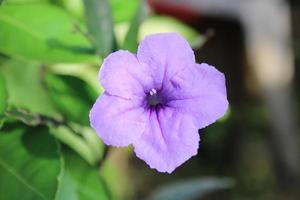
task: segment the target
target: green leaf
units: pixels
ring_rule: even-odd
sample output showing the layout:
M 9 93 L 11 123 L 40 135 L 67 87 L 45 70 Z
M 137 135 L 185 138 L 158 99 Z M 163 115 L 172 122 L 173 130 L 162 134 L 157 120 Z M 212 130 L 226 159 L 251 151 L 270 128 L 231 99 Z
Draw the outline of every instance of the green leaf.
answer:
M 135 13 L 138 7 L 139 7 L 139 3 L 143 1 L 139 0 L 125 0 L 127 1 L 121 0 L 109 0 L 110 6 L 111 4 L 113 18 L 114 22 L 118 23 L 121 22 L 129 22 L 135 15 Z
M 212 178 L 202 178 L 185 181 L 174 183 L 161 188 L 152 195 L 148 200 L 192 200 L 201 198 L 210 193 L 218 190 L 227 189 L 233 186 L 233 183 L 231 179 L 225 178 L 216 178 L 210 177 Z
M 106 183 L 104 181 L 100 176 L 97 167 L 92 167 L 86 163 L 86 162 L 73 152 L 66 148 L 65 147 L 63 152 L 65 163 L 65 170 L 63 176 L 61 177 L 61 181 L 60 188 L 56 196 L 56 200 L 70 200 L 68 199 L 77 200 L 110 200 L 110 192 L 107 187 Z
M 63 125 L 60 126 L 51 128 L 51 133 L 58 139 L 63 143 L 67 145 L 80 155 L 83 158 L 91 165 L 96 165 L 102 157 L 102 155 L 99 156 L 98 152 L 94 152 L 94 149 L 90 147 L 89 143 L 82 137 L 74 132 L 74 130 L 67 126 Z
M 99 84 L 98 75 L 99 68 L 99 64 L 95 66 L 94 65 L 80 64 L 57 64 L 46 67 L 48 68 L 46 69 L 51 73 L 59 75 L 63 75 L 76 77 L 87 83 L 93 90 L 97 92 L 97 96 L 102 93 L 104 91 L 103 87 Z
M 105 160 L 101 163 L 100 172 L 101 175 L 108 185 L 109 187 L 113 192 L 111 195 L 111 199 L 113 200 L 126 199 L 132 199 L 129 197 L 134 195 L 133 192 L 135 191 L 134 186 L 130 183 L 132 183 L 132 179 L 130 171 L 130 169 L 127 162 L 130 158 L 132 155 L 132 148 L 128 147 L 124 149 L 114 148 L 108 148 L 106 153 Z
M 73 131 L 81 135 L 84 140 L 88 146 L 91 150 L 93 154 L 96 164 L 100 164 L 98 163 L 102 160 L 105 153 L 105 146 L 97 134 L 94 129 L 89 126 L 82 126 L 78 124 L 72 123 L 71 122 L 69 126 L 71 127 Z
M 146 36 L 150 34 L 166 32 L 176 32 L 180 34 L 188 40 L 190 44 L 194 47 L 198 47 L 202 45 L 205 41 L 205 40 L 204 36 L 201 36 L 196 30 L 189 26 L 173 18 L 164 16 L 154 16 L 147 18 L 141 26 L 139 35 L 139 39 L 141 40 Z
M 7 108 L 7 101 L 8 97 L 6 87 L 5 81 L 3 76 L 0 73 L 0 128 L 1 128 L 5 115 L 4 115 Z
M 113 51 L 115 41 L 113 27 L 113 22 L 111 14 L 111 10 L 107 0 L 84 0 L 85 12 L 89 33 L 94 45 L 97 50 L 97 52 L 103 56 L 104 57 L 106 56 Z
M 33 3 L 46 3 L 50 1 L 48 0 L 4 0 L 2 1 L 6 4 L 18 4 Z
M 63 115 L 68 121 L 72 121 L 76 122 L 80 124 L 89 125 L 89 112 L 94 102 L 98 95 L 97 92 L 86 83 L 80 79 L 76 77 L 65 75 L 59 75 L 47 74 L 46 79 L 46 83 L 49 91 L 50 97 L 55 106 Z
M 25 127 L 24 125 L 16 124 L 6 124 L 0 132 L 0 199 L 7 200 L 15 199 L 30 200 L 34 199 L 37 200 L 51 200 L 55 197 L 58 186 L 58 180 L 57 178 L 61 172 L 62 166 L 62 161 L 59 152 L 59 147 L 57 143 L 46 127 Z
M 138 33 L 140 25 L 143 22 L 147 15 L 147 11 L 146 6 L 144 1 L 140 1 L 140 3 L 137 9 L 134 17 L 132 18 L 130 26 L 125 38 L 124 43 L 122 48 L 134 52 L 136 51 L 138 44 Z
M 83 1 L 81 0 L 59 0 L 59 1 L 67 11 L 76 17 L 80 19 L 82 19 L 84 14 L 84 10 Z
M 2 73 L 5 78 L 6 82 L 9 99 L 8 100 L 9 105 L 17 107 L 24 108 L 34 113 L 42 114 L 55 117 L 60 118 L 60 116 L 55 109 L 51 101 L 43 82 L 44 76 L 44 67 L 30 62 L 21 62 L 13 60 L 8 61 L 3 63 L 0 68 L 0 72 Z
M 15 5 L 6 5 L 0 7 L 0 38 L 2 38 L 0 48 L 0 52 L 15 58 L 23 58 L 47 63 L 70 62 L 94 62 L 99 60 L 94 54 L 94 51 L 87 39 L 83 34 L 84 30 L 79 23 L 75 21 L 66 13 L 58 7 L 47 4 L 19 4 Z

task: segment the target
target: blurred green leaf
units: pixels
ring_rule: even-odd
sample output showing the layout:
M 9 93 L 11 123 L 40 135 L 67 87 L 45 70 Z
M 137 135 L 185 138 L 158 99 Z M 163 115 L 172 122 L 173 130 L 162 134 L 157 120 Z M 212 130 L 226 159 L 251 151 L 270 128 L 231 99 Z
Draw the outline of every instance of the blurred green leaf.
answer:
M 82 19 L 84 14 L 84 10 L 83 1 L 81 0 L 59 0 L 62 4 L 65 9 L 70 13 L 76 17 L 80 18 L 81 19 Z
M 0 71 L 3 75 L 5 77 L 8 94 L 9 99 L 8 100 L 9 105 L 26 109 L 33 113 L 37 113 L 55 117 L 60 118 L 60 116 L 55 109 L 51 101 L 43 82 L 44 76 L 45 71 L 43 66 L 40 66 L 34 63 L 28 62 L 21 62 L 14 60 L 10 60 L 3 63 L 0 68 Z
M 204 36 L 200 35 L 196 30 L 189 26 L 173 18 L 165 16 L 154 16 L 147 18 L 142 24 L 140 29 L 139 38 L 140 41 L 146 36 L 150 34 L 168 32 L 174 32 L 178 33 L 187 39 L 189 43 L 190 43 L 192 47 L 200 47 L 205 41 L 205 40 Z
M 233 182 L 231 179 L 225 178 L 216 178 L 210 177 L 212 178 L 202 178 L 185 181 L 174 183 L 161 188 L 152 195 L 148 200 L 193 200 L 201 198 L 210 193 L 218 190 L 227 189 L 233 186 Z
M 51 127 L 51 133 L 63 143 L 67 145 L 80 155 L 83 158 L 91 165 L 95 166 L 102 159 L 104 146 L 100 142 L 96 143 L 96 140 L 92 143 L 80 134 L 84 134 L 85 133 L 80 133 L 75 131 L 74 129 L 69 126 L 65 125 L 61 125 L 56 127 Z M 96 150 L 95 145 L 99 145 L 98 146 Z M 95 136 L 97 135 L 94 132 Z
M 0 132 L 0 199 L 7 200 L 14 199 L 31 200 L 33 199 L 40 200 L 54 199 L 58 186 L 58 180 L 57 178 L 61 172 L 62 166 L 62 160 L 59 154 L 59 149 L 58 144 L 53 137 L 49 133 L 48 128 L 42 126 L 33 128 L 18 124 L 9 124 L 7 123 Z
M 0 76 L 0 128 L 1 128 L 4 118 L 4 114 L 7 108 L 7 99 L 8 99 L 6 87 L 5 81 L 3 76 L 2 75 L 1 73 Z
M 140 25 L 145 19 L 147 15 L 147 9 L 144 1 L 140 1 L 139 5 L 133 18 L 132 18 L 130 26 L 125 38 L 122 49 L 126 49 L 132 52 L 135 52 L 137 48 L 138 44 L 138 33 Z
M 89 165 L 82 159 L 68 149 L 64 148 L 63 152 L 65 163 L 65 168 L 64 173 L 60 180 L 61 182 L 59 191 L 58 191 L 56 200 L 71 200 L 69 199 L 76 200 L 110 200 L 110 192 L 107 187 L 106 184 L 99 174 L 98 169 Z
M 111 195 L 111 200 L 129 199 L 133 199 L 134 194 L 136 190 L 135 186 L 132 182 L 132 178 L 131 167 L 128 161 L 132 156 L 133 151 L 131 147 L 127 147 L 122 149 L 118 148 L 108 148 L 106 154 L 105 160 L 101 163 L 100 172 L 101 175 L 106 182 L 109 187 L 113 192 Z
M 89 113 L 90 109 L 98 95 L 96 91 L 83 81 L 82 80 L 72 76 L 47 74 L 46 78 L 46 82 L 49 92 L 51 100 L 53 101 L 55 106 L 64 116 L 68 121 L 72 121 L 76 122 L 80 124 L 89 125 Z
M 94 51 L 87 39 L 83 33 L 85 30 L 60 8 L 49 4 L 17 4 L 15 5 L 6 5 L 0 7 L 0 38 L 2 38 L 0 48 L 0 52 L 15 58 L 23 58 L 47 63 L 68 62 L 94 62 L 99 60 L 94 54 Z
M 107 55 L 113 51 L 115 43 L 114 33 L 113 26 L 113 22 L 111 14 L 111 9 L 107 1 L 108 0 L 84 0 L 85 14 L 87 22 L 89 32 L 91 40 L 96 48 L 98 53 L 103 57 L 107 56 Z
M 97 134 L 94 129 L 89 126 L 82 126 L 78 124 L 74 123 L 70 123 L 69 125 L 72 129 L 75 132 L 81 135 L 84 140 L 88 146 L 91 150 L 95 159 L 96 164 L 97 164 L 103 159 L 105 146 L 103 142 L 102 142 Z
M 3 2 L 5 2 L 7 4 L 17 4 L 32 3 L 47 3 L 50 1 L 48 0 L 3 0 Z M 53 0 L 49 0 L 51 1 Z
M 121 22 L 127 22 L 131 21 L 134 16 L 136 11 L 139 6 L 140 5 L 138 4 L 143 2 L 143 0 L 125 0 L 127 1 L 121 0 L 109 0 L 110 6 L 111 4 L 113 18 L 114 22 L 118 23 Z
M 51 73 L 59 75 L 64 75 L 76 77 L 82 80 L 88 84 L 89 85 L 97 92 L 97 96 L 92 96 L 95 97 L 95 98 L 105 90 L 102 87 L 99 83 L 98 77 L 99 69 L 99 62 L 97 66 L 96 66 L 84 64 L 58 64 L 52 65 L 47 67 L 47 70 Z

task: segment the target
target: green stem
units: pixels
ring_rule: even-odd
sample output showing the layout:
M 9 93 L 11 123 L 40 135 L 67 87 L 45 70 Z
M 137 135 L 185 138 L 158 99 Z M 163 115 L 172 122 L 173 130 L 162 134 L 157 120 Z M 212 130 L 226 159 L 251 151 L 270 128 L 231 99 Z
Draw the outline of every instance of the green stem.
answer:
M 71 148 L 86 160 L 89 164 L 94 165 L 95 165 L 96 161 L 92 151 L 91 150 L 87 144 L 78 136 L 73 133 L 68 127 L 64 126 L 58 126 L 60 127 L 55 127 L 51 128 L 51 131 L 54 136 L 62 142 L 67 145 Z

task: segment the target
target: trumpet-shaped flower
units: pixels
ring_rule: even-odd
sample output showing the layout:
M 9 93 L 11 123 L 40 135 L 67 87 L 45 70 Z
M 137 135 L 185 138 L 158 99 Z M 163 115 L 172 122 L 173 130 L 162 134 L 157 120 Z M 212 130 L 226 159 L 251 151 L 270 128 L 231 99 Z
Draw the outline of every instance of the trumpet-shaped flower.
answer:
M 214 122 L 226 112 L 228 105 L 224 75 L 212 66 L 204 63 L 196 64 L 194 53 L 186 40 L 176 33 L 162 33 L 148 36 L 140 43 L 136 54 L 121 50 L 110 54 L 104 61 L 100 70 L 99 79 L 105 91 L 96 101 L 90 112 L 90 120 L 91 124 L 105 144 L 120 147 L 132 144 L 136 155 L 151 167 L 161 172 L 171 172 L 191 157 L 197 154 L 200 139 L 198 130 Z

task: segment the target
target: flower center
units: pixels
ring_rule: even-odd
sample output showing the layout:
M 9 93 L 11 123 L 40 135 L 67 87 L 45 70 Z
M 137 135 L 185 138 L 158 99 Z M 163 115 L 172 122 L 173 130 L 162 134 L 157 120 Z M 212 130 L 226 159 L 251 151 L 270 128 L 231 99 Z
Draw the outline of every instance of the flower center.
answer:
M 158 105 L 162 104 L 162 100 L 158 93 L 157 93 L 156 89 L 152 88 L 154 89 L 151 89 L 147 96 L 147 101 L 148 105 L 154 107 Z

